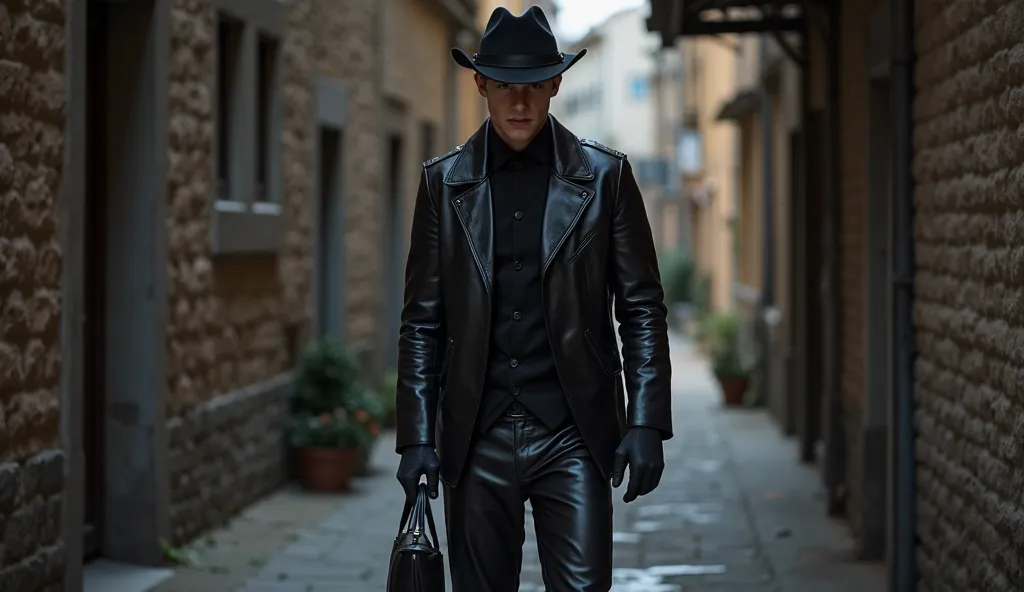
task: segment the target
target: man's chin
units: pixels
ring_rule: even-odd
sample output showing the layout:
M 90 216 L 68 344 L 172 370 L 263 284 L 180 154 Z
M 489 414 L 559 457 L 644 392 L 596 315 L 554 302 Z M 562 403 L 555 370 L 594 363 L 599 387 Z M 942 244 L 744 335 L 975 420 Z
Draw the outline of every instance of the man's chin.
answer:
M 530 140 L 538 131 L 532 127 L 527 128 L 521 127 L 515 127 L 506 131 L 507 135 L 512 139 L 517 140 Z

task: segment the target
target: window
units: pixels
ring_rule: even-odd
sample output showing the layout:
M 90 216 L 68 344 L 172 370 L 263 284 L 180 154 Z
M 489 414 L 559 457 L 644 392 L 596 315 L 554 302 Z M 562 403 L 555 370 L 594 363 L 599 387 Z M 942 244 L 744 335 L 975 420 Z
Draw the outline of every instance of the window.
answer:
M 233 143 L 234 127 L 232 118 L 237 111 L 239 100 L 237 78 L 242 36 L 242 28 L 241 23 L 222 15 L 218 19 L 217 44 L 217 117 L 216 121 L 217 139 L 217 198 L 223 200 L 230 199 L 232 194 Z
M 648 98 L 649 88 L 649 84 L 646 76 L 635 76 L 630 83 L 630 95 L 633 100 L 645 100 Z
M 671 184 L 668 163 L 666 159 L 656 158 L 638 158 L 633 163 L 634 175 L 638 184 L 663 188 L 670 188 Z
M 280 45 L 287 19 L 287 7 L 278 0 L 212 0 L 217 11 L 215 50 L 215 161 L 213 165 L 216 184 L 212 226 L 212 247 L 215 254 L 259 253 L 276 253 L 283 243 L 284 228 L 281 214 L 282 170 L 280 143 Z
M 257 128 L 258 132 L 257 145 L 257 183 L 255 199 L 259 201 L 267 201 L 272 177 L 271 172 L 272 161 L 274 153 L 273 134 L 276 128 L 274 119 L 275 115 L 274 104 L 276 84 L 278 44 L 276 40 L 261 34 L 258 45 L 257 96 Z
M 679 134 L 677 142 L 677 164 L 681 172 L 685 174 L 696 174 L 701 171 L 702 163 L 702 148 L 700 131 L 695 128 L 684 128 Z

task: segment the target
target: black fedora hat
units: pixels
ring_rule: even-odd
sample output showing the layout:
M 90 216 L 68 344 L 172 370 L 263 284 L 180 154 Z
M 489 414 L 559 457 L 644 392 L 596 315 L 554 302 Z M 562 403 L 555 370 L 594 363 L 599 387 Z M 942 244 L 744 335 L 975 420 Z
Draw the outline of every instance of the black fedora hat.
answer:
M 496 8 L 490 18 L 480 41 L 478 52 L 470 56 L 457 47 L 450 50 L 454 59 L 462 67 L 474 70 L 487 78 L 506 84 L 531 84 L 551 79 L 563 73 L 586 54 L 586 48 L 575 54 L 567 54 L 558 51 L 557 42 L 545 15 L 539 6 L 531 6 L 518 18 L 503 7 Z

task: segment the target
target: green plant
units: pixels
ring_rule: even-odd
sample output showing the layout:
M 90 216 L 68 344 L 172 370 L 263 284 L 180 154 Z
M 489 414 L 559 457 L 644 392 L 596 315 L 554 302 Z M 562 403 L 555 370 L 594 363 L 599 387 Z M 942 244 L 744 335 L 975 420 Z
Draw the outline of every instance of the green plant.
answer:
M 394 414 L 397 407 L 397 389 L 398 375 L 396 370 L 389 370 L 384 376 L 378 389 L 379 398 L 386 412 L 386 417 Z
M 687 303 L 693 301 L 695 267 L 691 256 L 686 251 L 680 250 L 663 255 L 661 265 L 662 278 L 667 302 L 672 304 L 677 303 Z
M 711 283 L 712 279 L 710 275 L 706 273 L 697 273 L 693 283 L 692 292 L 692 304 L 699 315 L 705 315 L 711 311 Z
M 362 417 L 361 412 L 365 412 L 369 418 L 381 425 L 387 418 L 387 409 L 381 397 L 378 393 L 367 389 L 363 389 L 349 398 L 346 402 L 345 408 L 354 416 Z
M 296 388 L 292 401 L 292 412 L 301 415 L 319 415 L 323 413 L 330 413 L 339 408 L 352 409 L 354 399 L 364 393 L 360 383 L 358 362 L 354 354 L 337 341 L 328 339 L 310 345 L 303 353 L 300 363 Z
M 703 320 L 701 331 L 708 349 L 711 359 L 712 370 L 716 376 L 725 377 L 747 377 L 751 370 L 751 365 L 743 353 L 740 341 L 740 319 L 738 314 L 730 312 L 708 314 Z
M 296 414 L 291 418 L 290 439 L 292 446 L 299 448 L 308 447 L 342 449 L 361 448 L 369 446 L 375 436 L 373 432 L 375 424 L 371 422 L 362 422 L 357 420 L 344 409 L 340 408 L 331 413 L 311 414 Z

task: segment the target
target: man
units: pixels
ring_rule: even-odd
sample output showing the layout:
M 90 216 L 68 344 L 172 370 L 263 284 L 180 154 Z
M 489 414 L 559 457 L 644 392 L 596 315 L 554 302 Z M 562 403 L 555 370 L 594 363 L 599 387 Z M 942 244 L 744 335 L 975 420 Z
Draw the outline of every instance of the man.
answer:
M 557 94 L 562 74 L 586 53 L 561 54 L 542 10 L 533 6 L 518 18 L 500 7 L 491 16 L 476 55 L 452 49 L 456 63 L 472 70 L 491 117 L 465 145 L 425 163 L 414 211 L 399 352 L 397 449 L 402 454 L 398 477 L 411 499 L 423 474 L 433 498 L 437 496 L 438 475 L 443 482 L 451 575 L 454 592 L 515 592 L 518 588 L 524 537 L 524 501 L 532 504 L 545 585 L 550 592 L 608 592 L 612 582 L 612 507 L 609 480 L 618 488 L 629 465 L 625 502 L 654 490 L 663 472 L 663 440 L 671 437 L 670 370 L 666 315 L 652 235 L 642 198 L 624 154 L 576 137 L 548 114 L 550 99 Z M 620 360 L 612 318 L 612 299 L 623 343 L 624 366 Z

